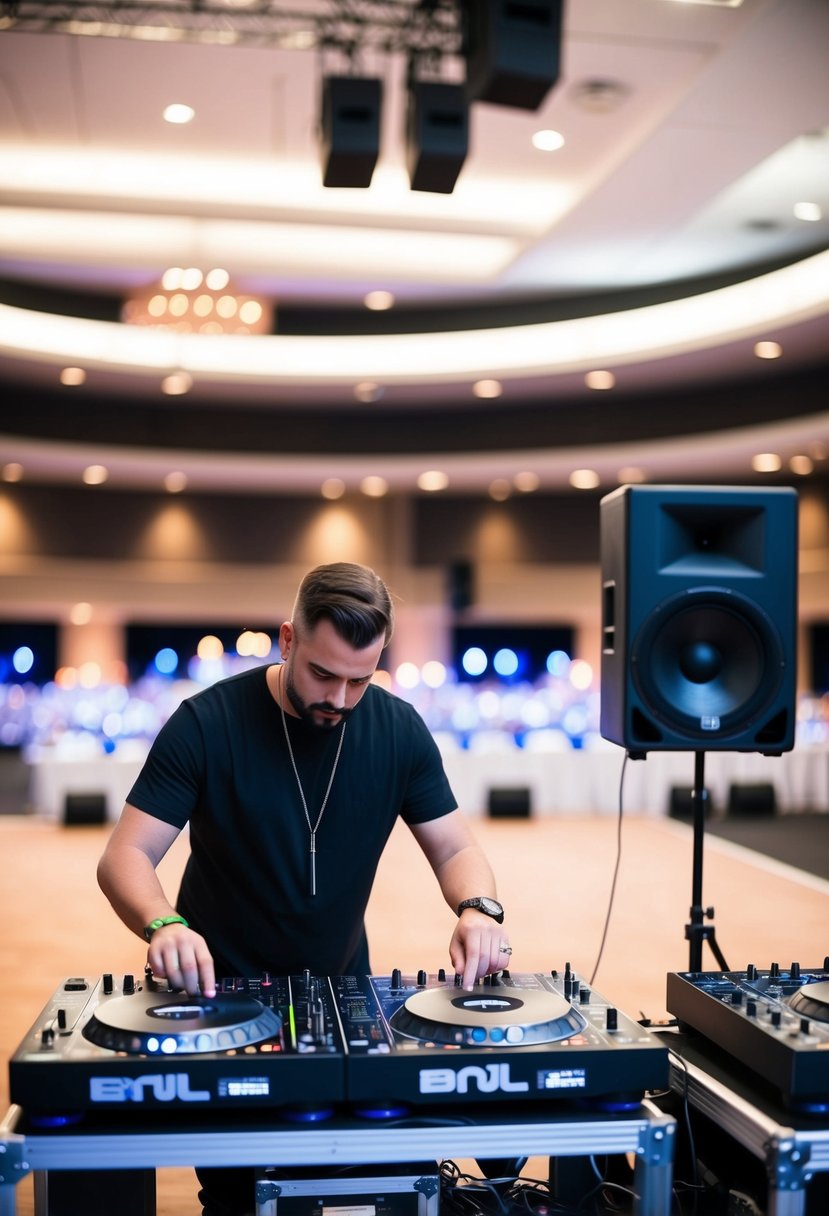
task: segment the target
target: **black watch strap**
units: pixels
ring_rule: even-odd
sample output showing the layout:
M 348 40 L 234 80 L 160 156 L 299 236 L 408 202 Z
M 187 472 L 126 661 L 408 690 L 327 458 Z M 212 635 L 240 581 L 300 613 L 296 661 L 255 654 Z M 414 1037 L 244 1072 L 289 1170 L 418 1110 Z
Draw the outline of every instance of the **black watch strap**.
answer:
M 483 896 L 466 899 L 458 905 L 457 913 L 459 917 L 466 908 L 473 908 L 491 917 L 498 923 L 502 923 L 504 919 L 504 910 L 501 904 L 494 897 Z

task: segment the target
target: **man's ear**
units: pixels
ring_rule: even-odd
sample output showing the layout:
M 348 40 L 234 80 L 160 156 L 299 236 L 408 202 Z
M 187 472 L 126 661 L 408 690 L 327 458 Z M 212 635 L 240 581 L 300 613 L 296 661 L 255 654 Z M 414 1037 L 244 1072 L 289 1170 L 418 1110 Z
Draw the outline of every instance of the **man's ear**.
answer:
M 291 621 L 286 621 L 280 626 L 279 637 L 279 645 L 280 651 L 283 661 L 287 659 L 288 654 L 295 637 L 295 632 Z

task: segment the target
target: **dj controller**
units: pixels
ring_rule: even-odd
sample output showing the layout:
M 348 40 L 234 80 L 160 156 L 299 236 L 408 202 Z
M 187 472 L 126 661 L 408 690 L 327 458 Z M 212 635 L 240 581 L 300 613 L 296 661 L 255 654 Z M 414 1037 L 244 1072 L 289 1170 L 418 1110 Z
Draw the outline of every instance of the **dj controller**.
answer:
M 622 1014 L 567 965 L 562 973 L 498 973 L 465 990 L 456 975 L 394 972 L 389 976 L 266 976 L 221 980 L 215 998 L 192 997 L 145 976 L 68 977 L 56 991 L 9 1062 L 10 1097 L 31 1115 L 56 1122 L 92 1111 L 118 1113 L 270 1108 L 290 1117 L 312 1121 L 343 1107 L 379 1117 L 395 1115 L 411 1107 L 514 1102 L 583 1102 L 598 1109 L 628 1109 L 639 1104 L 645 1091 L 667 1086 L 669 1053 L 654 1034 Z
M 684 1025 L 692 1028 L 747 1070 L 761 1084 L 774 1090 L 788 1107 L 804 1113 L 825 1114 L 829 1111 L 829 956 L 820 968 L 803 968 L 795 961 L 787 971 L 775 963 L 763 972 L 751 963 L 745 971 L 669 973 L 667 984 L 667 1009 Z

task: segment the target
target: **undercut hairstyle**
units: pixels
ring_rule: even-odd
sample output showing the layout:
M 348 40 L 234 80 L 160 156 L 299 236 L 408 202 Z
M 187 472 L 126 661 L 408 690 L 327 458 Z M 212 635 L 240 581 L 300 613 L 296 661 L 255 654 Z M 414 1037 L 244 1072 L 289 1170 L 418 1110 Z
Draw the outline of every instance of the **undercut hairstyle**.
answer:
M 301 634 L 312 631 L 321 620 L 329 620 L 340 637 L 356 649 L 364 649 L 383 634 L 385 648 L 391 639 L 394 626 L 394 611 L 390 594 L 384 582 L 372 569 L 358 564 L 341 562 L 318 566 L 307 573 L 300 584 L 293 610 L 293 625 Z

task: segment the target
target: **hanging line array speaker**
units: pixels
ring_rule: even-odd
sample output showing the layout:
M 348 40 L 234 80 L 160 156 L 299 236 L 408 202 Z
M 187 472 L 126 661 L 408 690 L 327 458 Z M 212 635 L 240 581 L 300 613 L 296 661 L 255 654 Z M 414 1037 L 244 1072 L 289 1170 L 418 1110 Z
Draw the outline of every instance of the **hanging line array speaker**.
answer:
M 636 755 L 658 750 L 738 750 L 776 754 L 793 748 L 795 719 L 797 584 L 797 495 L 791 488 L 624 486 L 601 501 L 602 631 L 601 696 L 601 734 Z

